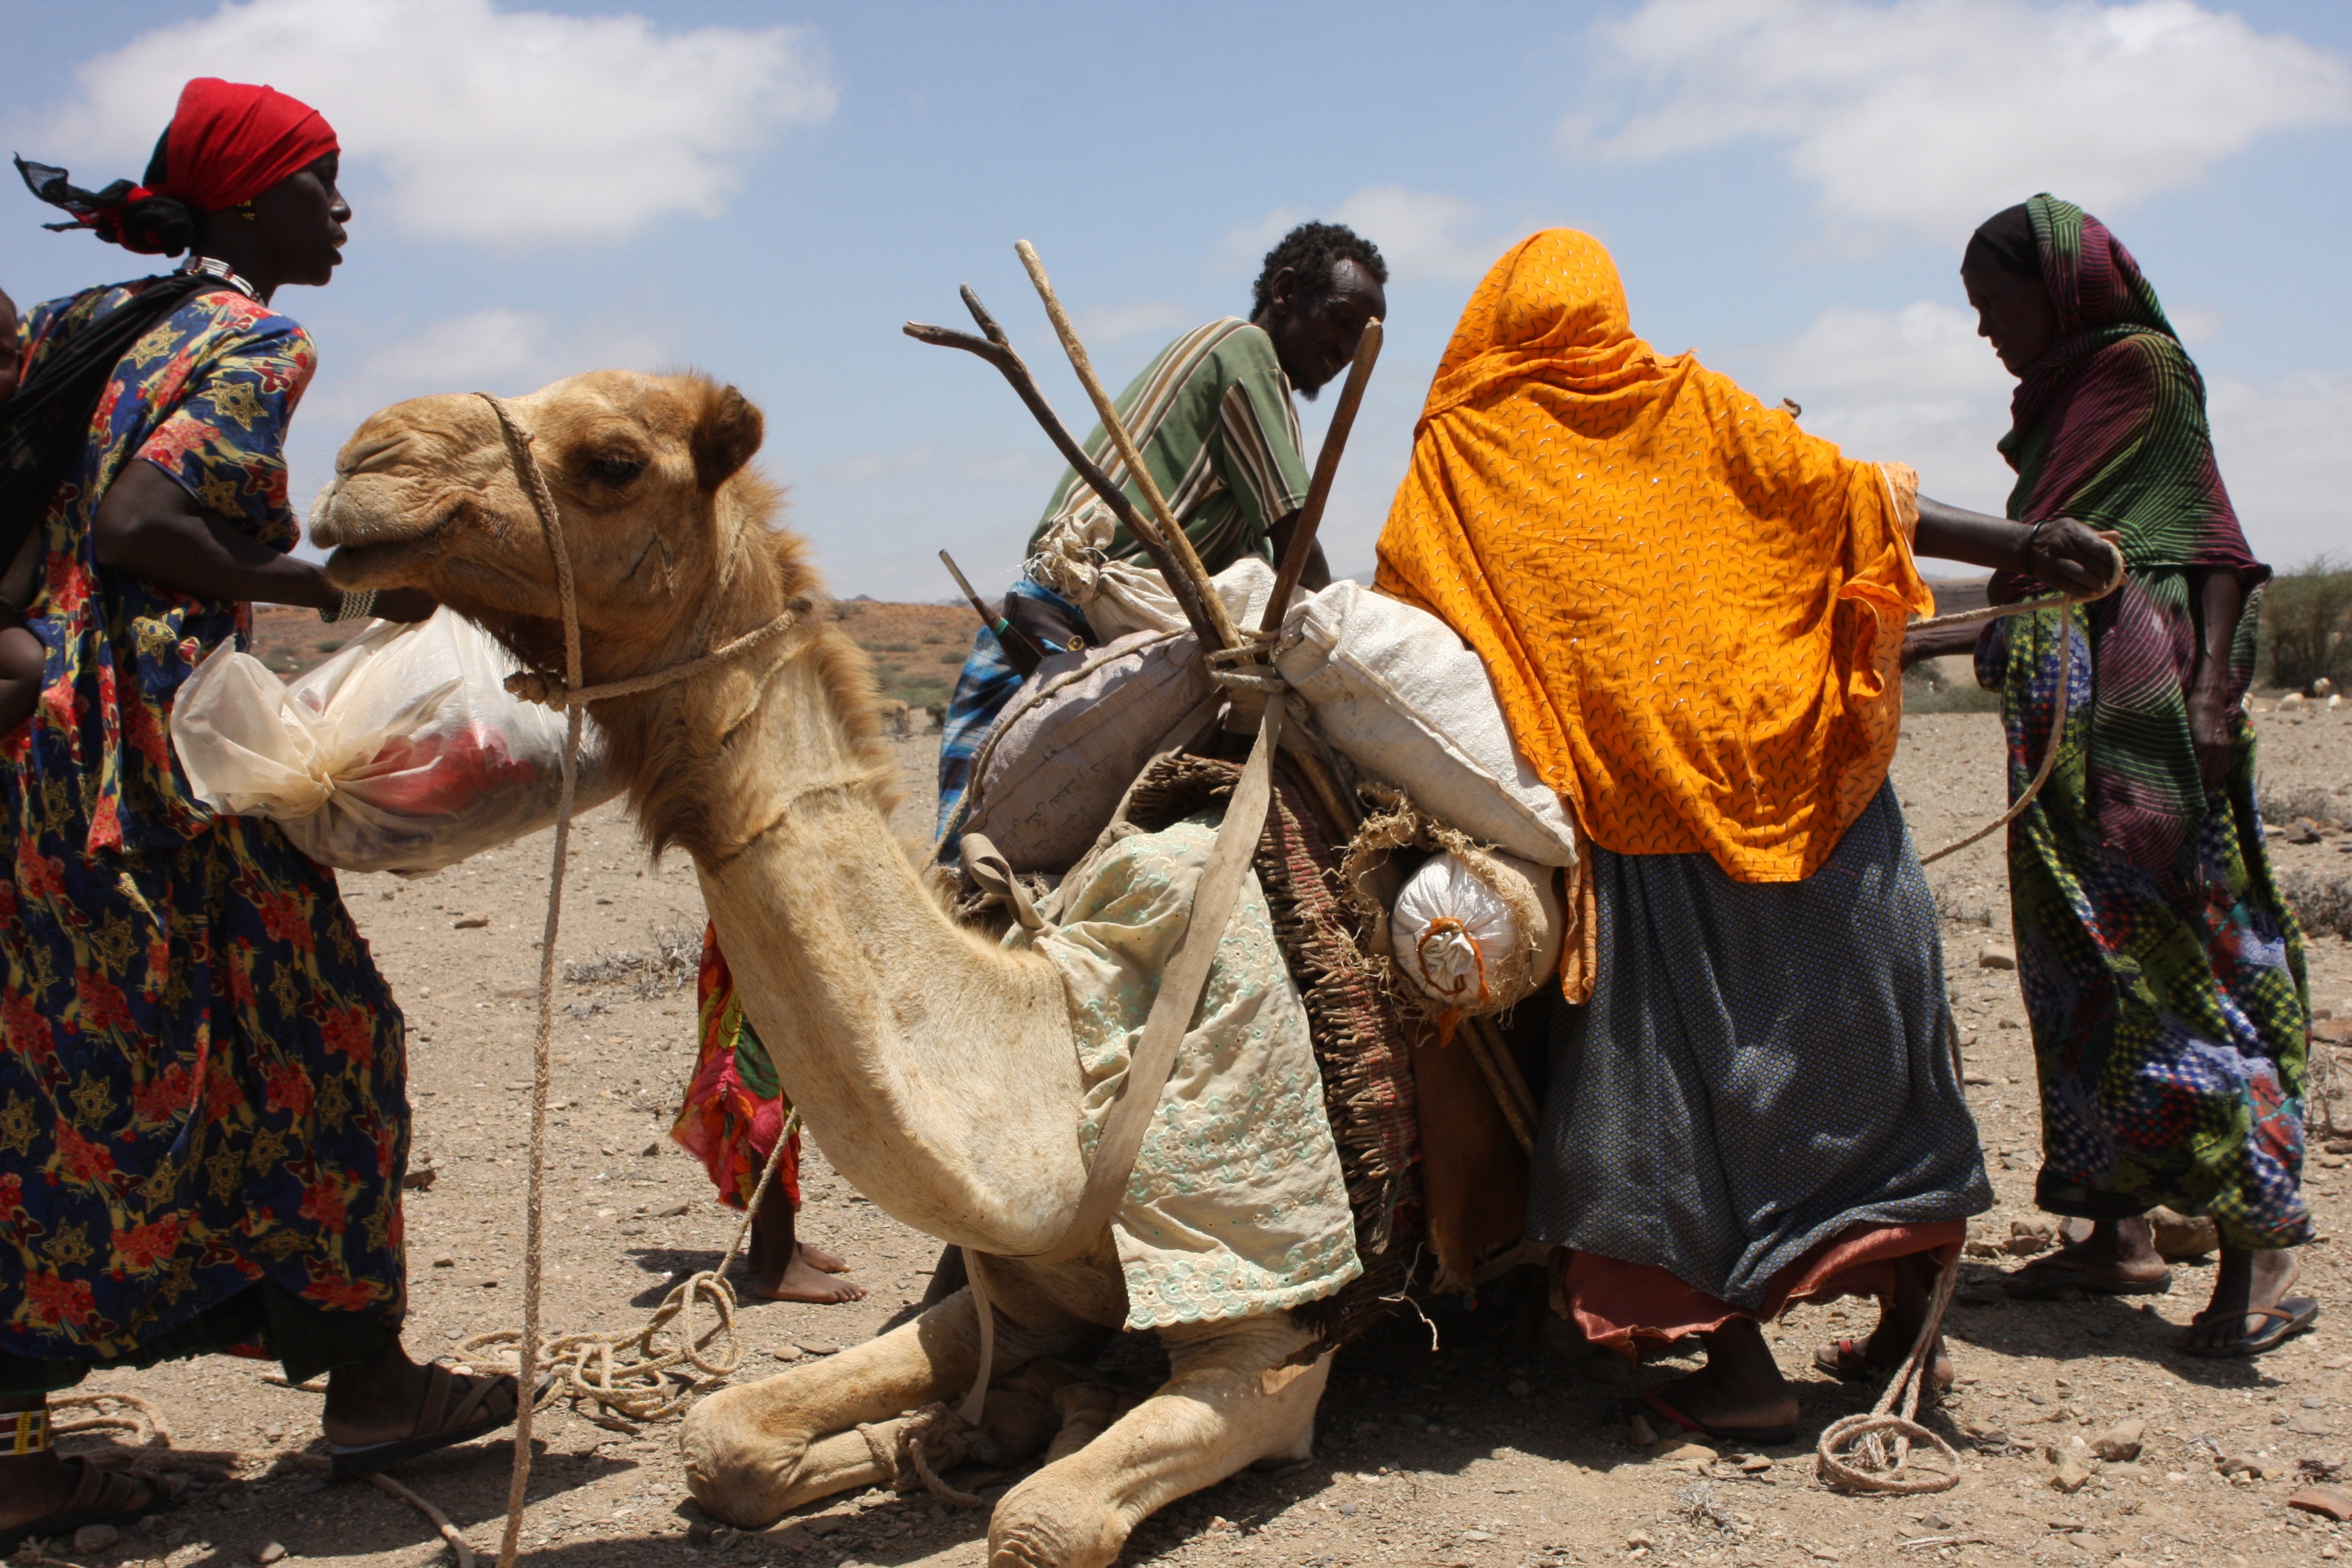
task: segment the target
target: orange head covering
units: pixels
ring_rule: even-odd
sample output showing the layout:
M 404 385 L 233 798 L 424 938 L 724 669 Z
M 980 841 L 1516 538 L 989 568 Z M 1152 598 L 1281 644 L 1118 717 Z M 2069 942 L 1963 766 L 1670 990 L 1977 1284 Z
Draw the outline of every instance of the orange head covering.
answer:
M 1631 331 L 1622 284 L 1604 247 L 1575 230 L 1546 230 L 1499 259 L 1472 298 L 1440 366 L 1416 433 L 1412 461 L 1381 539 L 1378 586 L 1440 615 L 1484 657 L 1519 747 L 1597 844 L 1622 854 L 1706 853 L 1742 881 L 1799 880 L 1819 867 L 1883 782 L 1900 729 L 1900 639 L 1906 616 L 1933 610 L 1909 554 L 1917 480 L 1908 468 L 1853 461 L 1687 354 L 1662 358 Z

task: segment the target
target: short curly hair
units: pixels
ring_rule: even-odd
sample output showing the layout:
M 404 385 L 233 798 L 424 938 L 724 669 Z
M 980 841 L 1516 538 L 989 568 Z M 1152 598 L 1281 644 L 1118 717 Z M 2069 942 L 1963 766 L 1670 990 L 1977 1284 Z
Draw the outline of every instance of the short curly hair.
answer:
M 1377 247 L 1344 225 L 1310 221 L 1296 226 L 1267 253 L 1253 289 L 1253 316 L 1269 305 L 1273 277 L 1285 267 L 1294 269 L 1302 287 L 1312 294 L 1329 290 L 1335 268 L 1340 261 L 1352 261 L 1362 267 L 1378 284 L 1386 285 L 1389 270 Z

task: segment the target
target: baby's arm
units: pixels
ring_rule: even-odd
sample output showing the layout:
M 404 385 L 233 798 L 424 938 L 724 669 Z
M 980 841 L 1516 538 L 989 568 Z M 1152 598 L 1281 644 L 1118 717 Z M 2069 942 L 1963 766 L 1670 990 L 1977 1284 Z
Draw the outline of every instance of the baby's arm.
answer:
M 26 624 L 20 611 L 0 600 L 0 737 L 10 736 L 29 719 L 36 708 L 44 669 L 45 653 L 42 646 Z

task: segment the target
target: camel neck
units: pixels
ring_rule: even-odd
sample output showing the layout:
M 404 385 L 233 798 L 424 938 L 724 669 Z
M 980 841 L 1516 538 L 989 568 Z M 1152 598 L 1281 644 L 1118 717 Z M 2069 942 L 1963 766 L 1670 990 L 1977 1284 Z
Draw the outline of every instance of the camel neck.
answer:
M 704 783 L 725 843 L 693 847 L 708 908 L 745 1008 L 820 1148 L 851 1184 L 897 1218 L 941 1238 L 998 1253 L 1038 1251 L 1059 1237 L 1084 1179 L 1075 1135 L 1081 1085 L 1060 973 L 1036 954 L 1010 952 L 950 921 L 889 826 L 887 793 L 874 779 L 875 761 L 845 723 L 824 640 L 840 634 L 822 629 L 814 647 L 796 635 L 780 659 L 753 658 L 748 670 L 690 684 L 718 704 L 717 759 Z M 748 696 L 750 711 L 730 725 L 724 710 Z

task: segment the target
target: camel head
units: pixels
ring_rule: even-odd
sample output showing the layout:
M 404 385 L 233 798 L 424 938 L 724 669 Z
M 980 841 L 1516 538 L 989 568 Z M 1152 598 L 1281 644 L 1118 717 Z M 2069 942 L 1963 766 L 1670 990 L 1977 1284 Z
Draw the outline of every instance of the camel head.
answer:
M 781 492 L 747 466 L 763 438 L 761 414 L 736 390 L 698 375 L 656 376 L 611 369 L 572 376 L 507 404 L 551 491 L 572 566 L 586 682 L 598 685 L 673 667 L 769 621 L 820 592 L 800 539 L 771 525 Z M 331 549 L 328 578 L 347 590 L 417 587 L 481 625 L 532 667 L 560 673 L 564 658 L 556 562 L 518 455 L 491 404 L 477 395 L 443 395 L 404 401 L 367 417 L 337 455 L 335 476 L 313 508 L 312 538 Z M 652 841 L 722 854 L 732 836 L 700 766 L 759 700 L 759 659 L 747 656 L 683 704 L 625 698 L 596 706 Z M 818 626 L 814 644 L 832 723 L 860 753 L 877 745 L 871 670 L 859 649 L 830 624 Z
M 762 416 L 738 392 L 698 376 L 602 371 L 569 377 L 508 404 L 555 500 L 571 556 L 589 681 L 609 680 L 659 666 L 701 626 L 721 576 L 722 552 L 743 546 L 728 580 L 750 567 L 759 584 L 787 598 L 814 586 L 798 540 L 766 528 L 779 500 L 778 491 L 746 466 L 762 440 Z M 344 589 L 419 587 L 485 626 L 540 668 L 562 668 L 561 609 L 554 558 L 512 447 L 491 405 L 475 395 L 413 398 L 370 416 L 338 453 L 335 476 L 313 509 L 313 538 L 332 548 L 329 579 Z

